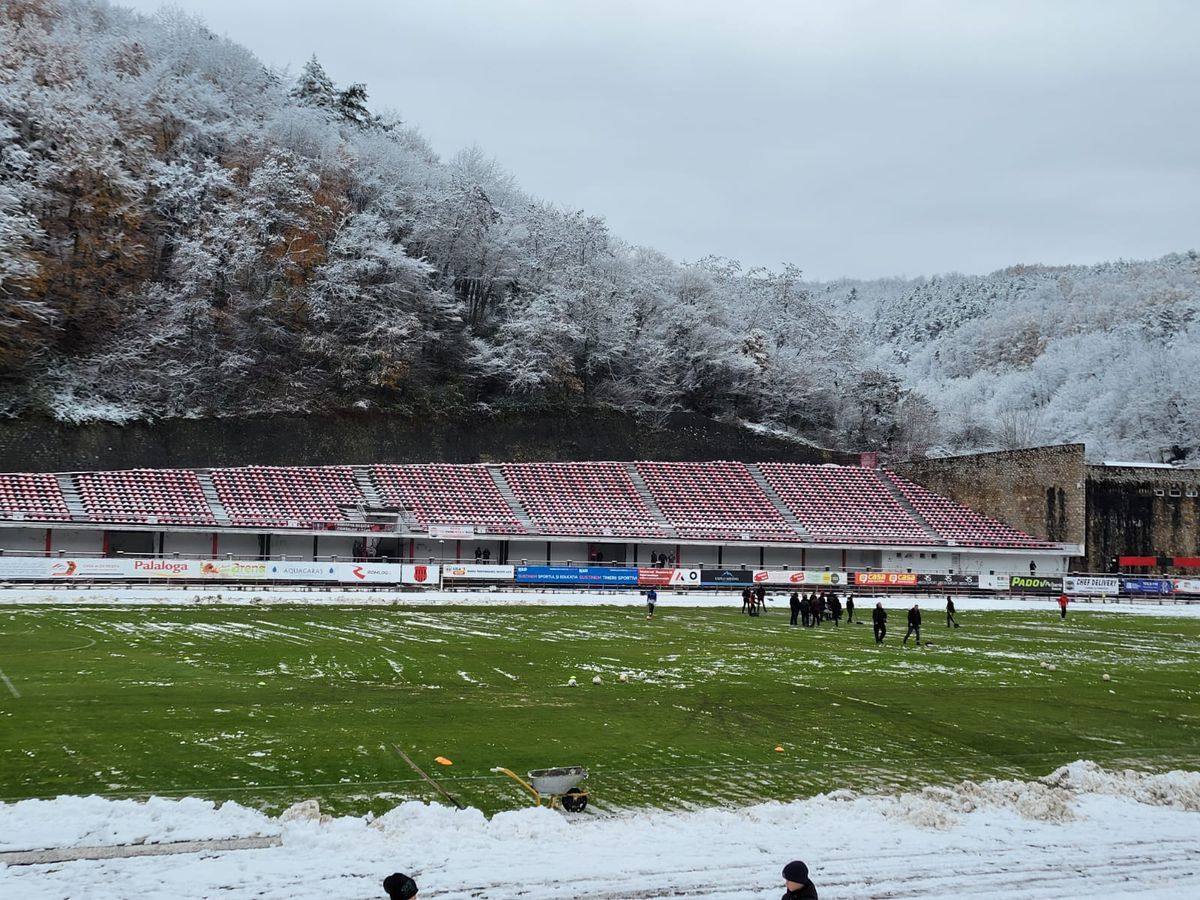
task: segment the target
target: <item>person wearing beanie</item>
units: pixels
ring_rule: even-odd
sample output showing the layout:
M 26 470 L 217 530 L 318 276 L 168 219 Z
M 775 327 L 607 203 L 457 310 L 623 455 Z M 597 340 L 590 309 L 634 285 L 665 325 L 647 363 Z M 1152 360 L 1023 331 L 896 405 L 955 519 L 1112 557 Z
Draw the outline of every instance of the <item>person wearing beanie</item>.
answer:
M 410 900 L 417 896 L 418 889 L 414 880 L 406 874 L 400 873 L 393 873 L 383 880 L 383 888 L 387 893 L 389 900 Z
M 877 602 L 876 606 L 872 613 L 872 617 L 876 644 L 882 644 L 886 634 L 887 611 L 882 607 L 882 602 Z
M 787 892 L 783 895 L 782 900 L 818 900 L 818 895 L 815 887 L 808 876 L 808 867 L 803 861 L 795 860 L 786 865 L 783 870 L 783 877 L 786 884 Z

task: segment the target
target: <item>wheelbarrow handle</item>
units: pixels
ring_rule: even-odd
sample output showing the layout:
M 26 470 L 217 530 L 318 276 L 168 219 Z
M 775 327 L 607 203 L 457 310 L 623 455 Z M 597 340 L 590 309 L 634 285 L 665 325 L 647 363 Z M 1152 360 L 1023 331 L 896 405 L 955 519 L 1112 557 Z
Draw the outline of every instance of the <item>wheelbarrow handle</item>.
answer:
M 493 767 L 490 771 L 494 773 L 504 774 L 511 778 L 531 793 L 535 799 L 535 804 L 540 806 L 542 797 L 540 793 L 530 784 L 524 779 L 509 769 L 502 767 Z

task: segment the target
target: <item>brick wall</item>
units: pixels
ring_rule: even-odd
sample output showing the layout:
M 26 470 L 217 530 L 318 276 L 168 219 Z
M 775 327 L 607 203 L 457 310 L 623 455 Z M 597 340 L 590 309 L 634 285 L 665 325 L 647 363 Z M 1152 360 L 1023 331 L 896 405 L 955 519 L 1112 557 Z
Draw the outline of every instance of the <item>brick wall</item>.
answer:
M 1084 544 L 1087 532 L 1085 517 L 1087 468 L 1085 464 L 1083 443 L 915 461 L 894 466 L 897 471 L 929 489 L 995 518 L 1038 538 L 1059 542 Z
M 1125 555 L 1148 556 L 1200 556 L 1200 470 L 1126 466 L 1088 465 L 1087 497 L 1088 509 L 1088 567 L 1097 571 L 1107 570 L 1110 557 Z

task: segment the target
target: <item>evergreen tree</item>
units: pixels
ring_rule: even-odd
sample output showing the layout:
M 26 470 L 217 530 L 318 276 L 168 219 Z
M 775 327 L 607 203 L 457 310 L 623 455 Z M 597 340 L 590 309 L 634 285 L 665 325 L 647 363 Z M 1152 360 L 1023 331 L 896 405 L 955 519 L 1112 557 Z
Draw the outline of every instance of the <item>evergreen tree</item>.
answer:
M 304 66 L 292 90 L 292 95 L 303 105 L 331 112 L 340 112 L 341 99 L 333 83 L 314 54 Z

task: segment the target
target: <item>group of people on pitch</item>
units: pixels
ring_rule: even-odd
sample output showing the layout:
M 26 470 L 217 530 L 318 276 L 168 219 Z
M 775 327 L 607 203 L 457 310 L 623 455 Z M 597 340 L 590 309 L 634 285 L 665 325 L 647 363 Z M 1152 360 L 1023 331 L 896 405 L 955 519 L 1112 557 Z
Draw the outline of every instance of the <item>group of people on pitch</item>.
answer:
M 839 627 L 843 610 L 843 604 L 835 591 L 818 593 L 814 591 L 811 595 L 792 592 L 789 601 L 791 612 L 790 624 L 796 626 L 798 618 L 803 627 L 817 627 L 823 619 L 827 618 L 834 622 L 835 627 Z M 844 607 L 848 623 L 852 622 L 855 607 L 853 595 L 848 595 Z
M 781 900 L 819 900 L 815 886 L 810 879 L 807 865 L 803 861 L 795 860 L 785 865 L 782 874 L 787 889 Z M 416 882 L 408 875 L 401 873 L 394 873 L 383 880 L 383 886 L 389 900 L 411 900 L 419 895 Z

